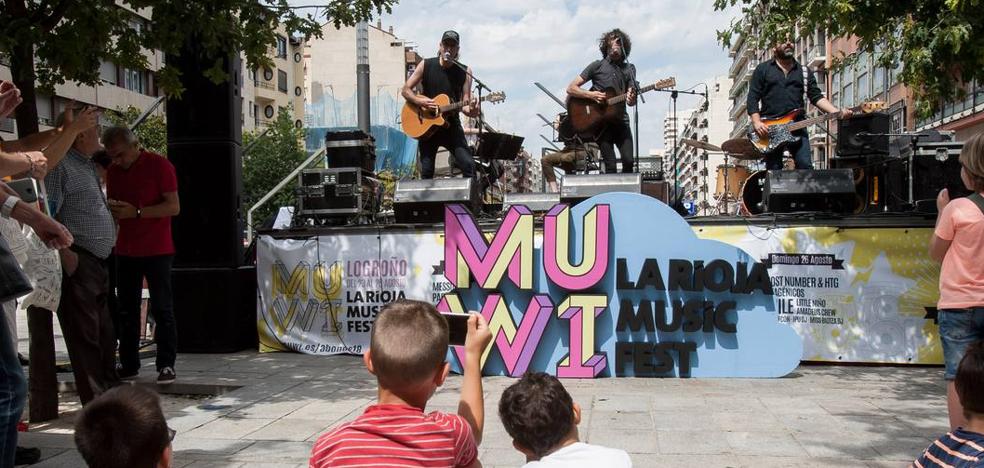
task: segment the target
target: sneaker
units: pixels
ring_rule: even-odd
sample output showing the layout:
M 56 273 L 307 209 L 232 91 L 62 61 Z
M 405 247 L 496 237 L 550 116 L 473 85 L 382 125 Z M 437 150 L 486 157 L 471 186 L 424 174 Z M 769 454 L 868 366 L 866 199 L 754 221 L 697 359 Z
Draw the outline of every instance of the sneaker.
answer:
M 160 370 L 159 375 L 157 381 L 158 384 L 168 384 L 173 383 L 176 379 L 176 373 L 172 367 L 165 367 Z
M 118 377 L 122 380 L 132 380 L 136 378 L 139 373 L 138 369 L 127 370 L 121 367 L 117 367 L 117 371 Z
M 39 462 L 41 457 L 41 451 L 37 448 L 28 448 L 17 446 L 15 453 L 15 465 L 31 465 Z

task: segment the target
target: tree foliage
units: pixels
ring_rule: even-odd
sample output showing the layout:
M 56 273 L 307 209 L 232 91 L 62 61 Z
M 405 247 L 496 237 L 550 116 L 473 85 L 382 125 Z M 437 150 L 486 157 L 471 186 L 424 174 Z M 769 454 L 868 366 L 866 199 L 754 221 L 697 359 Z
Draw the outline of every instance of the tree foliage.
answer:
M 159 114 L 152 114 L 145 119 L 133 132 L 139 137 L 141 147 L 158 154 L 167 155 L 167 129 L 166 122 L 163 116 Z M 114 112 L 107 112 L 106 117 L 112 125 L 129 127 L 132 122 L 143 113 L 141 109 L 130 106 L 125 109 L 118 110 Z
M 264 136 L 260 130 L 254 133 L 245 133 L 243 137 L 243 148 L 253 145 L 243 156 L 243 211 L 247 210 L 263 197 L 277 184 L 308 157 L 303 142 L 305 135 L 305 129 L 295 127 L 294 121 L 289 110 L 281 110 L 274 122 Z M 296 206 L 296 197 L 293 190 L 296 184 L 291 183 L 255 212 L 253 218 L 254 224 L 260 223 L 276 212 L 282 206 Z
M 53 86 L 68 81 L 75 81 L 85 85 L 98 85 L 100 64 L 104 60 L 132 69 L 148 69 L 147 50 L 159 50 L 167 56 L 180 56 L 184 44 L 191 40 L 198 44 L 204 57 L 219 57 L 223 53 L 243 51 L 250 67 L 269 66 L 268 48 L 275 45 L 277 25 L 283 24 L 288 34 L 321 37 L 321 24 L 351 25 L 390 10 L 397 0 L 373 0 L 329 1 L 323 8 L 299 10 L 290 6 L 286 0 L 121 0 L 119 6 L 116 0 L 5 0 L 0 3 L 0 54 L 9 58 L 14 82 L 21 88 L 24 103 L 18 108 L 17 121 L 21 134 L 37 131 L 35 82 L 40 83 L 42 91 L 50 94 Z M 182 91 L 177 71 L 167 65 L 157 73 L 157 82 L 168 95 L 179 95 Z M 141 21 L 132 11 L 152 11 L 153 23 L 136 28 L 132 25 Z M 227 78 L 218 62 L 206 74 L 217 83 Z
M 718 32 L 718 39 L 725 47 L 729 46 L 736 34 L 750 33 L 748 38 L 763 48 L 794 33 L 794 28 L 807 31 L 826 30 L 828 37 L 857 37 L 859 50 L 872 53 L 881 66 L 892 68 L 901 61 L 902 66 L 901 81 L 912 89 L 916 99 L 917 113 L 926 117 L 945 103 L 965 96 L 964 84 L 973 80 L 984 81 L 984 2 L 977 0 L 816 0 L 809 1 L 788 0 L 714 0 L 716 11 L 740 6 L 744 18 L 734 20 L 728 29 Z M 845 57 L 833 57 L 837 65 Z

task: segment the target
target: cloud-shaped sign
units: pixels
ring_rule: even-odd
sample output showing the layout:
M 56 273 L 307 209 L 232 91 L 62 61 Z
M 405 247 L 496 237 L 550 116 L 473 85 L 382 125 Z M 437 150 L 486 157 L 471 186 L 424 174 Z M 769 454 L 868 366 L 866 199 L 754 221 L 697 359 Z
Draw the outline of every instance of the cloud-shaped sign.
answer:
M 494 339 L 482 358 L 486 375 L 520 375 L 527 370 L 541 370 L 565 377 L 640 376 L 743 377 L 781 377 L 796 368 L 802 354 L 802 340 L 790 326 L 777 321 L 777 307 L 766 268 L 742 250 L 725 243 L 698 238 L 686 221 L 663 203 L 638 194 L 613 193 L 596 196 L 571 208 L 559 204 L 544 219 L 543 237 L 534 236 L 532 213 L 520 206 L 509 211 L 492 240 L 485 238 L 465 209 L 449 206 L 446 218 L 445 275 L 457 288 L 438 305 L 444 311 L 479 310 L 489 320 Z M 457 368 L 463 350 L 454 348 L 452 363 Z

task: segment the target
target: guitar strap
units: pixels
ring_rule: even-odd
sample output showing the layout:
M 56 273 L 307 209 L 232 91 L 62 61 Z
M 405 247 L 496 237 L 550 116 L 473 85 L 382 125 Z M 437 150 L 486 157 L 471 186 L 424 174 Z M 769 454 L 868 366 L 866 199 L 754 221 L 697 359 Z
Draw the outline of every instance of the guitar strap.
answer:
M 803 77 L 803 98 L 804 108 L 803 106 L 804 116 L 805 116 L 810 103 L 808 99 L 808 71 L 807 67 L 801 64 L 801 68 Z

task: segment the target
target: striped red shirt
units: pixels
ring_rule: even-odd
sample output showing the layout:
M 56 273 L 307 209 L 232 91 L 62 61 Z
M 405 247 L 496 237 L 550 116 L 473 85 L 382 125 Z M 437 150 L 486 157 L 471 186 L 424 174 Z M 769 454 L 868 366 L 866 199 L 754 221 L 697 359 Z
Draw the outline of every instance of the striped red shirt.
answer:
M 477 459 L 477 448 L 470 425 L 458 415 L 434 412 L 425 415 L 421 409 L 402 405 L 375 405 L 368 407 L 360 417 L 319 437 L 312 450 L 309 466 L 313 468 L 332 467 L 451 467 L 468 466 Z

